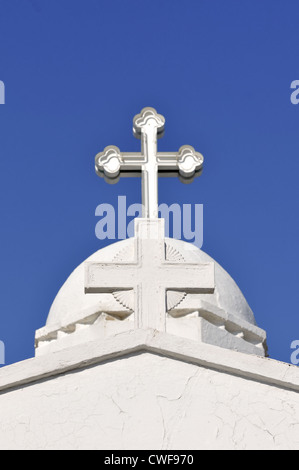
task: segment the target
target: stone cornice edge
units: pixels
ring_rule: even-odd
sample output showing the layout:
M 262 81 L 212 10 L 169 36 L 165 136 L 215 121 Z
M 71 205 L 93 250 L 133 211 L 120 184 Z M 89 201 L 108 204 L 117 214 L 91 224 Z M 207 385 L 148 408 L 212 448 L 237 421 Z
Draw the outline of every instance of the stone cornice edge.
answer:
M 242 353 L 206 344 L 193 341 L 153 330 L 143 330 L 133 330 L 108 338 L 102 342 L 94 341 L 81 345 L 55 352 L 51 354 L 30 359 L 7 366 L 0 369 L 0 393 L 16 388 L 20 388 L 35 382 L 98 364 L 132 354 L 145 351 L 204 367 L 239 376 L 245 379 L 253 380 L 270 385 L 299 392 L 299 371 L 296 366 L 271 359 Z

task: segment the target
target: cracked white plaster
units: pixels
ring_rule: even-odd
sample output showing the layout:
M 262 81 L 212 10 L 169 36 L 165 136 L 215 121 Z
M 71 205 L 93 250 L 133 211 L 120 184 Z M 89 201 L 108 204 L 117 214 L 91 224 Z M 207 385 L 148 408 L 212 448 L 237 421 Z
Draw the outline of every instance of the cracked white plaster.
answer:
M 116 449 L 207 449 L 299 449 L 299 396 L 297 392 L 270 385 L 189 363 L 146 352 L 128 356 L 85 368 L 1 393 L 1 408 L 0 449 Z

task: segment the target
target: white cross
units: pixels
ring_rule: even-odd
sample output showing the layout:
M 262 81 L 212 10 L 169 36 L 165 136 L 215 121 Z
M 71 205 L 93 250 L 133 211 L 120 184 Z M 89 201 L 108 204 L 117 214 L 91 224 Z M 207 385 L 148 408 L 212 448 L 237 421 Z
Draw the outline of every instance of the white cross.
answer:
M 165 251 L 164 228 L 164 219 L 135 219 L 135 259 L 130 263 L 85 263 L 85 293 L 101 293 L 114 292 L 120 290 L 134 290 L 134 300 L 135 328 L 150 328 L 162 331 L 166 331 L 166 290 L 173 290 L 197 293 L 213 293 L 215 285 L 214 276 L 214 263 L 201 264 L 180 262 L 170 262 L 166 260 Z
M 121 153 L 118 147 L 112 146 L 106 147 L 103 152 L 97 154 L 95 158 L 95 164 L 97 175 L 105 177 L 106 181 L 113 183 L 117 180 L 119 176 L 135 176 L 141 173 L 142 181 L 142 202 L 143 212 L 142 216 L 145 218 L 158 218 L 158 171 L 161 176 L 168 176 L 179 175 L 184 182 L 189 182 L 195 176 L 199 175 L 202 169 L 204 157 L 190 146 L 182 146 L 177 153 L 157 152 L 157 139 L 163 136 L 164 132 L 165 118 L 161 115 L 157 114 L 156 110 L 152 108 L 144 108 L 141 113 L 135 116 L 133 120 L 133 133 L 135 137 L 141 139 L 141 153 Z

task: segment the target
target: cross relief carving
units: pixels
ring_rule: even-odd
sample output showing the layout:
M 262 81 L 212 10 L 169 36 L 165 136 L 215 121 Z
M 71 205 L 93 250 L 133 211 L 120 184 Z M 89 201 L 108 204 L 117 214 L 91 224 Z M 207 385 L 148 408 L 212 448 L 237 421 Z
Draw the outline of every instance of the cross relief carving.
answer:
M 133 262 L 105 263 L 85 263 L 85 293 L 104 293 L 129 290 L 134 290 L 134 304 L 135 328 L 151 328 L 165 332 L 166 313 L 167 309 L 166 302 L 166 291 L 173 290 L 188 293 L 214 293 L 214 263 L 203 264 L 168 261 L 165 256 L 164 223 L 164 219 L 135 219 L 135 235 L 134 258 Z

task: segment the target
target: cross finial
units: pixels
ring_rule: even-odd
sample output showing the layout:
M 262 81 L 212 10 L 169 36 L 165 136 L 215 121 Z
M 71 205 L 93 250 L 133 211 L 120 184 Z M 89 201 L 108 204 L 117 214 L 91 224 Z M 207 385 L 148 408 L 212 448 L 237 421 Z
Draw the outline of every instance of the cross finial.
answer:
M 141 113 L 136 115 L 133 120 L 133 133 L 135 137 L 139 139 L 146 135 L 149 129 L 156 129 L 156 133 L 158 138 L 163 137 L 164 132 L 165 128 L 165 118 L 161 115 L 158 114 L 154 108 L 147 107 L 142 109 Z
M 165 118 L 157 112 L 154 108 L 147 107 L 142 109 L 141 113 L 135 116 L 133 120 L 133 133 L 136 138 L 141 139 L 141 153 L 124 153 L 114 146 L 108 146 L 101 152 L 96 155 L 95 162 L 96 171 L 99 176 L 104 176 L 109 183 L 113 183 L 117 181 L 119 176 L 135 176 L 141 173 L 142 181 L 142 194 L 143 218 L 158 218 L 158 173 L 162 176 L 169 176 L 178 175 L 185 182 L 190 182 L 194 176 L 200 175 L 202 168 L 204 159 L 200 153 L 195 151 L 193 147 L 189 146 L 182 146 L 177 153 L 157 152 L 157 139 L 164 135 Z

